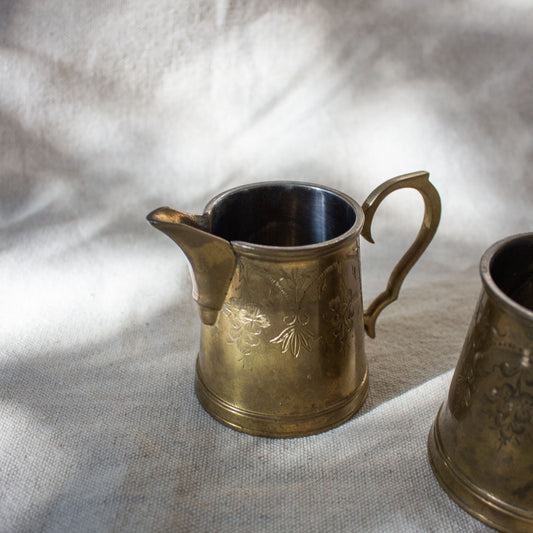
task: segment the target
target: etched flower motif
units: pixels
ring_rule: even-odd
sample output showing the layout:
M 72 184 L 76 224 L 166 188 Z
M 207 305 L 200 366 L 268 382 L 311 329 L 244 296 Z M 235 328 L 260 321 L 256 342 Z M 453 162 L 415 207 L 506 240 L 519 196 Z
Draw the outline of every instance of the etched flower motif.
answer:
M 519 437 L 525 433 L 527 429 L 531 427 L 533 423 L 533 396 L 527 393 L 522 393 L 519 389 L 508 383 L 506 383 L 501 386 L 493 388 L 490 393 L 489 398 L 496 408 L 496 413 L 494 417 L 494 422 L 499 431 L 501 444 L 504 445 L 513 440 L 518 441 Z
M 230 329 L 228 335 L 228 342 L 232 342 L 236 343 L 239 350 L 243 355 L 249 355 L 254 347 L 258 345 L 260 341 L 259 337 L 262 331 L 270 326 L 270 320 L 255 306 L 240 307 L 228 302 L 224 305 L 223 312 L 228 319 L 230 324 Z
M 332 333 L 334 337 L 340 340 L 344 340 L 347 335 L 353 328 L 354 311 L 352 303 L 353 298 L 351 289 L 343 300 L 339 295 L 329 301 L 328 305 L 329 309 L 324 315 L 324 319 L 332 326 Z
M 289 325 L 277 336 L 269 341 L 273 343 L 281 344 L 281 350 L 283 354 L 289 352 L 295 359 L 299 356 L 302 348 L 309 350 L 311 350 L 311 342 L 313 335 L 306 327 L 309 322 L 309 317 L 305 316 L 301 318 L 297 313 L 293 318 L 287 317 L 283 320 Z

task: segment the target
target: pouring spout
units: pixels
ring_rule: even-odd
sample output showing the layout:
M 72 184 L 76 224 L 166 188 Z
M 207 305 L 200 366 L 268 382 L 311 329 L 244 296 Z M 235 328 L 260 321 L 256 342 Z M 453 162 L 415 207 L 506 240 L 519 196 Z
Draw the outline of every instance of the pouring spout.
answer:
M 212 325 L 216 322 L 218 314 L 221 309 L 235 269 L 235 255 L 231 244 L 226 240 L 214 235 L 209 232 L 209 218 L 205 215 L 192 215 L 180 212 L 168 207 L 161 207 L 148 214 L 147 219 L 151 225 L 165 234 L 181 248 L 187 257 L 190 266 L 193 285 L 193 297 L 199 306 L 200 318 L 205 325 Z
M 203 215 L 194 215 L 177 211 L 169 207 L 160 207 L 149 213 L 146 218 L 152 225 L 158 229 L 161 229 L 163 224 L 174 225 L 184 224 L 209 233 L 209 221 L 207 216 Z

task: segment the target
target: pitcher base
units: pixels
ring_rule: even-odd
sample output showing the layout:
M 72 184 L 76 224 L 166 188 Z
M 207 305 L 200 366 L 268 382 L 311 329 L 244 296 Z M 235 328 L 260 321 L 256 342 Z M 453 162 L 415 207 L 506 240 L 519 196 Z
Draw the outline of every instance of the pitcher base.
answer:
M 353 394 L 349 396 L 342 401 L 324 410 L 295 415 L 285 415 L 277 417 L 271 414 L 260 413 L 242 409 L 227 402 L 210 391 L 203 382 L 200 376 L 196 372 L 195 386 L 196 394 L 203 408 L 214 418 L 223 424 L 233 429 L 252 435 L 275 438 L 290 438 L 307 436 L 323 432 L 338 426 L 350 419 L 359 409 L 364 402 L 368 393 L 368 371 L 366 370 L 362 382 Z
M 533 532 L 533 514 L 506 503 L 498 499 L 466 477 L 456 467 L 453 461 L 448 455 L 445 450 L 439 434 L 439 417 L 438 415 L 429 433 L 428 444 L 428 452 L 430 463 L 436 478 L 443 489 L 457 504 L 470 514 L 491 527 L 504 532 Z

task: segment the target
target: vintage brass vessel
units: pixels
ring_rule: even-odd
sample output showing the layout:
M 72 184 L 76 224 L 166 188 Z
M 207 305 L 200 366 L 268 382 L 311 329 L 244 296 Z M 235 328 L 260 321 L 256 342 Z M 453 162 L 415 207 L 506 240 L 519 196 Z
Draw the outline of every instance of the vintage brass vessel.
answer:
M 482 257 L 480 271 L 483 288 L 451 385 L 447 402 L 441 407 L 430 433 L 428 443 L 429 456 L 435 475 L 446 492 L 464 509 L 487 524 L 502 531 L 533 532 L 533 233 L 512 237 L 496 243 Z
M 196 393 L 203 407 L 219 421 L 237 430 L 270 437 L 295 437 L 321 432 L 340 424 L 352 416 L 364 401 L 368 388 L 367 362 L 364 349 L 364 328 L 374 337 L 376 318 L 383 308 L 397 298 L 402 281 L 432 239 L 440 219 L 440 199 L 425 171 L 392 178 L 376 189 L 361 207 L 348 196 L 328 188 L 299 182 L 265 182 L 239 187 L 220 194 L 208 203 L 202 216 L 185 214 L 166 207 L 157 209 L 147 216 L 152 225 L 166 234 L 182 248 L 192 266 L 193 296 L 199 306 L 201 321 L 201 339 L 196 371 Z M 414 242 L 393 270 L 386 290 L 363 312 L 361 288 L 359 234 L 372 242 L 370 227 L 376 208 L 387 195 L 401 187 L 419 190 L 426 205 L 421 228 Z

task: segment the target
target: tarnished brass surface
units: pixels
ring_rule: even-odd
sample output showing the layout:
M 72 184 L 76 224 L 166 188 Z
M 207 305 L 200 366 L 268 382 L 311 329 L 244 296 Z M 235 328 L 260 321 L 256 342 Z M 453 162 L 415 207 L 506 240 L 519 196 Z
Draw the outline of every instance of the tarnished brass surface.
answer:
M 487 524 L 502 531 L 517 532 L 533 532 L 533 233 L 508 238 L 493 245 L 482 257 L 480 269 L 483 287 L 451 384 L 448 399 L 440 409 L 429 436 L 428 447 L 430 461 L 438 480 L 447 493 L 464 509 Z
M 364 327 L 373 337 L 375 321 L 380 311 L 397 297 L 401 283 L 435 233 L 440 217 L 440 200 L 425 171 L 390 179 L 372 193 L 362 208 L 348 196 L 325 187 L 297 182 L 265 182 L 236 188 L 221 194 L 208 203 L 203 215 L 197 216 L 180 213 L 169 208 L 158 208 L 147 216 L 148 220 L 183 249 L 191 265 L 194 298 L 199 304 L 201 321 L 201 339 L 196 371 L 196 393 L 203 407 L 219 421 L 237 430 L 270 437 L 295 437 L 321 432 L 340 424 L 352 416 L 364 402 L 368 389 L 368 370 L 364 347 Z M 417 238 L 393 271 L 386 291 L 371 304 L 367 313 L 363 312 L 360 267 L 359 234 L 371 241 L 370 224 L 376 209 L 385 196 L 400 188 L 412 188 L 420 191 L 425 203 L 425 215 Z

